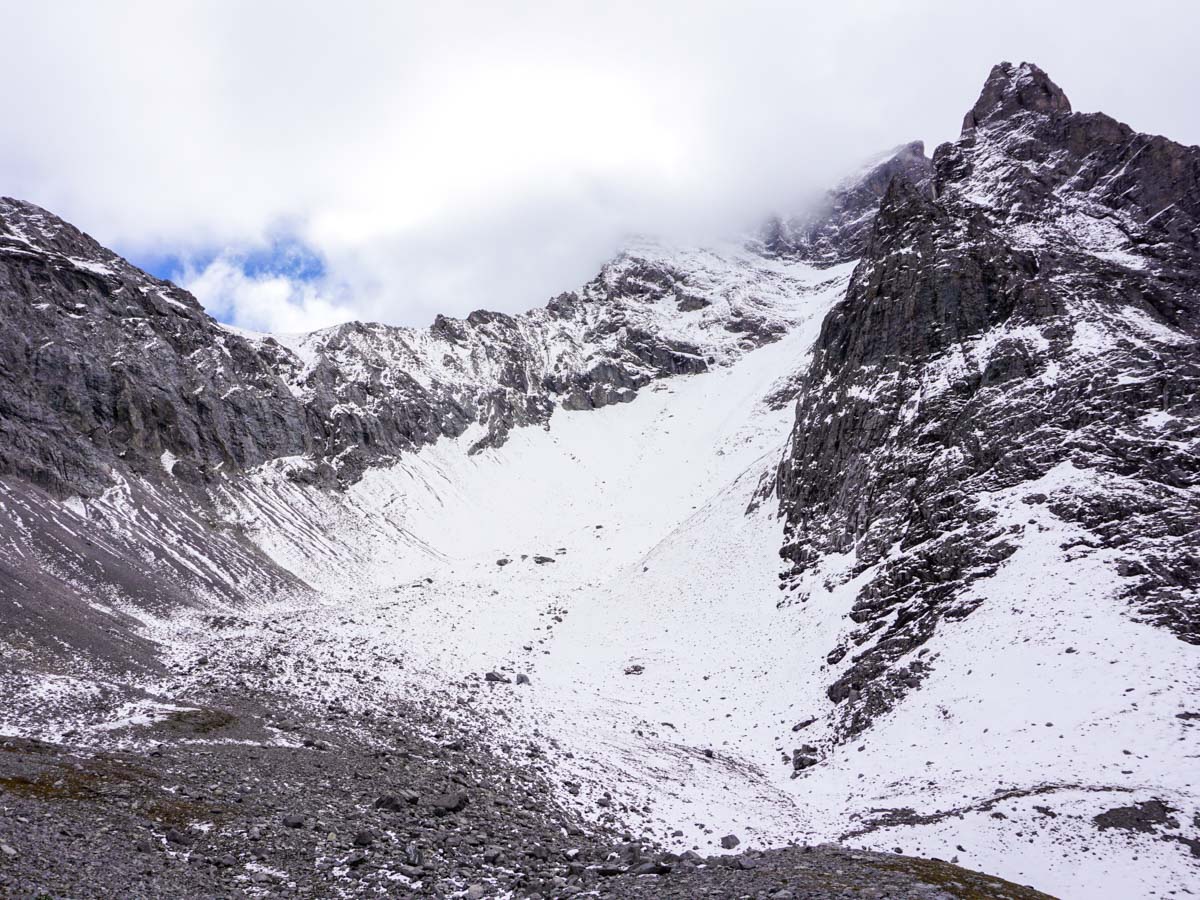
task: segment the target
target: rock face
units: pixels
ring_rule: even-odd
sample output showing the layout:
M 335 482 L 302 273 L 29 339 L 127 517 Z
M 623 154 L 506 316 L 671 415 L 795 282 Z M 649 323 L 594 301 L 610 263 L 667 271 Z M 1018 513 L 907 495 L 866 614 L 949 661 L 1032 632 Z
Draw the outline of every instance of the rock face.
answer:
M 439 316 L 428 330 L 355 323 L 284 339 L 229 330 L 209 318 L 192 296 L 135 268 L 67 223 L 32 205 L 5 198 L 0 201 L 0 474 L 15 475 L 60 495 L 94 496 L 109 486 L 114 468 L 201 486 L 279 457 L 304 456 L 313 464 L 297 470 L 312 479 L 354 478 L 367 466 L 478 425 L 477 448 L 502 444 L 513 426 L 546 423 L 555 408 L 588 409 L 630 400 L 645 384 L 665 376 L 699 372 L 779 337 L 788 322 L 771 301 L 789 290 L 789 276 L 750 253 L 727 257 L 699 251 L 676 255 L 650 244 L 616 258 L 579 291 L 561 295 L 543 308 L 518 316 L 478 311 L 461 321 Z
M 168 459 L 176 479 L 197 480 L 216 470 L 251 466 L 275 456 L 311 453 L 317 433 L 276 373 L 270 347 L 264 353 L 219 327 L 186 292 L 141 272 L 65 222 L 29 204 L 4 198 L 0 203 L 0 474 L 15 475 L 58 493 L 96 494 L 109 486 L 112 466 L 122 463 L 137 472 L 161 472 L 160 460 Z
M 828 554 L 852 553 L 851 576 L 867 573 L 850 616 L 859 627 L 848 644 L 830 648 L 830 698 L 842 705 L 842 734 L 856 734 L 924 677 L 928 668 L 915 651 L 937 630 L 977 608 L 969 585 L 994 570 L 1026 538 L 1023 524 L 998 515 L 994 498 L 1013 492 L 1090 535 L 1080 551 L 1117 550 L 1124 595 L 1143 619 L 1166 626 L 1185 641 L 1200 642 L 1200 494 L 1200 456 L 1200 149 L 1141 134 L 1102 114 L 1073 113 L 1064 93 L 1036 65 L 995 66 L 957 141 L 937 148 L 931 187 L 900 172 L 890 182 L 846 296 L 824 322 L 798 401 L 796 423 L 775 484 L 786 524 L 785 585 L 792 600 L 803 600 Z
M 853 261 L 860 257 L 870 235 L 875 216 L 890 185 L 897 176 L 902 176 L 923 192 L 930 193 L 933 168 L 931 160 L 925 156 L 923 141 L 916 141 L 895 148 L 827 193 L 812 209 L 785 219 L 777 217 L 770 219 L 759 236 L 765 252 L 779 257 L 801 259 L 817 265 L 831 265 Z

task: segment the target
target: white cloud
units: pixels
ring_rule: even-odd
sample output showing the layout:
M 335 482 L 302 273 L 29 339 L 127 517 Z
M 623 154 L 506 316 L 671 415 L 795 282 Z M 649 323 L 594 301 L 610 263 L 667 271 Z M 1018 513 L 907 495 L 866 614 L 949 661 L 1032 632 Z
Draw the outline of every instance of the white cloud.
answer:
M 958 0 L 715 3 L 702 0 L 478 3 L 358 2 L 341 3 L 123 0 L 66 5 L 0 0 L 0 21 L 11 88 L 0 92 L 0 191 L 42 204 L 125 252 L 195 254 L 230 248 L 226 263 L 284 230 L 322 257 L 327 271 L 314 299 L 293 285 L 290 305 L 319 317 L 345 309 L 393 322 L 427 323 L 435 310 L 460 314 L 478 306 L 521 309 L 586 279 L 625 231 L 729 231 L 770 208 L 783 209 L 877 149 L 919 137 L 932 144 L 951 138 L 994 61 L 1032 59 L 1048 70 L 1081 109 L 1104 109 L 1137 127 L 1191 142 L 1200 141 L 1200 113 L 1191 95 L 1200 67 L 1192 46 L 1200 15 L 1193 3 L 1144 0 L 1132 28 L 1125 2 L 965 2 Z M 248 319 L 262 294 L 250 290 L 236 308 Z
M 223 321 L 251 331 L 281 333 L 295 333 L 324 327 L 359 318 L 354 309 L 322 295 L 320 286 L 283 275 L 247 275 L 236 260 L 223 256 L 210 262 L 201 270 L 186 268 L 180 280 L 181 286 L 203 300 L 208 310 Z

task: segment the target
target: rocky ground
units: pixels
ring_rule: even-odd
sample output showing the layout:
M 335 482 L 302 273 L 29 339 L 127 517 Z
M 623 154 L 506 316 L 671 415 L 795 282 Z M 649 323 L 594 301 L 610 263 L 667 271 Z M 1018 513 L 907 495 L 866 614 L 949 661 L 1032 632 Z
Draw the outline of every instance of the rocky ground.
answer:
M 1033 898 L 1047 895 L 937 861 L 819 846 L 737 853 L 737 835 L 724 837 L 729 854 L 712 857 L 667 853 L 633 835 L 583 822 L 554 801 L 547 781 L 492 754 L 480 741 L 440 729 L 440 722 L 421 708 L 403 708 L 364 724 L 362 740 L 347 741 L 336 705 L 321 716 L 306 710 L 289 719 L 262 703 L 225 696 L 213 705 L 178 713 L 155 724 L 136 743 L 116 730 L 106 747 L 75 747 L 12 737 L 0 743 L 0 895 L 8 897 L 227 897 L 306 896 L 553 897 L 954 898 Z

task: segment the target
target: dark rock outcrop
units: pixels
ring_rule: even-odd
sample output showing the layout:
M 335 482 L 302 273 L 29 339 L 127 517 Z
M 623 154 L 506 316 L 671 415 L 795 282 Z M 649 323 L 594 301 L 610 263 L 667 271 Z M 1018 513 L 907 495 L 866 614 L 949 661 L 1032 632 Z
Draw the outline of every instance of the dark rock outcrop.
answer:
M 278 346 L 261 351 L 215 324 L 190 295 L 131 266 L 70 225 L 30 204 L 3 198 L 0 202 L 0 475 L 14 475 L 55 492 L 92 495 L 108 487 L 113 466 L 146 474 L 163 474 L 159 459 L 170 453 L 176 480 L 199 481 L 215 471 L 250 467 L 273 457 L 314 453 L 320 440 L 304 407 L 292 397 L 275 368 L 287 356 Z
M 784 588 L 791 600 L 803 600 L 827 553 L 854 552 L 853 575 L 872 569 L 849 616 L 859 628 L 829 656 L 836 675 L 827 693 L 842 706 L 842 733 L 857 733 L 925 675 L 927 664 L 914 653 L 946 621 L 966 616 L 982 601 L 970 585 L 994 572 L 1022 541 L 1049 540 L 1023 518 L 1004 514 L 1002 498 L 1025 488 L 1030 509 L 1043 503 L 1053 519 L 1083 530 L 1087 545 L 1120 553 L 1123 594 L 1142 618 L 1171 628 L 1181 639 L 1200 642 L 1200 465 L 1196 451 L 1200 426 L 1200 149 L 1137 133 L 1103 114 L 1073 114 L 1063 93 L 1036 65 L 995 66 L 957 142 L 937 148 L 931 187 L 898 173 L 890 183 L 844 301 L 826 318 L 799 396 L 795 428 L 775 482 L 786 527 Z

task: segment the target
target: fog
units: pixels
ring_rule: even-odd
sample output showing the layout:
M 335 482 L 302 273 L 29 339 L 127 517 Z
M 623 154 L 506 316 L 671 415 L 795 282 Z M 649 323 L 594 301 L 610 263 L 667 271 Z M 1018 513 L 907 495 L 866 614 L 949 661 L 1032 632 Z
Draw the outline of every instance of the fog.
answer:
M 0 192 L 43 205 L 141 264 L 176 277 L 223 320 L 258 330 L 299 331 L 353 318 L 426 325 L 436 312 L 525 309 L 587 280 L 633 231 L 697 242 L 737 234 L 771 212 L 787 213 L 866 157 L 907 140 L 924 139 L 929 149 L 953 137 L 993 63 L 1036 61 L 1062 86 L 1077 110 L 1104 110 L 1138 129 L 1200 143 L 1199 64 L 1194 50 L 1200 6 L 1179 2 L 1022 2 L 632 3 L 204 3 L 160 2 L 33 3 L 0 0 L 7 74 L 0 98 Z

